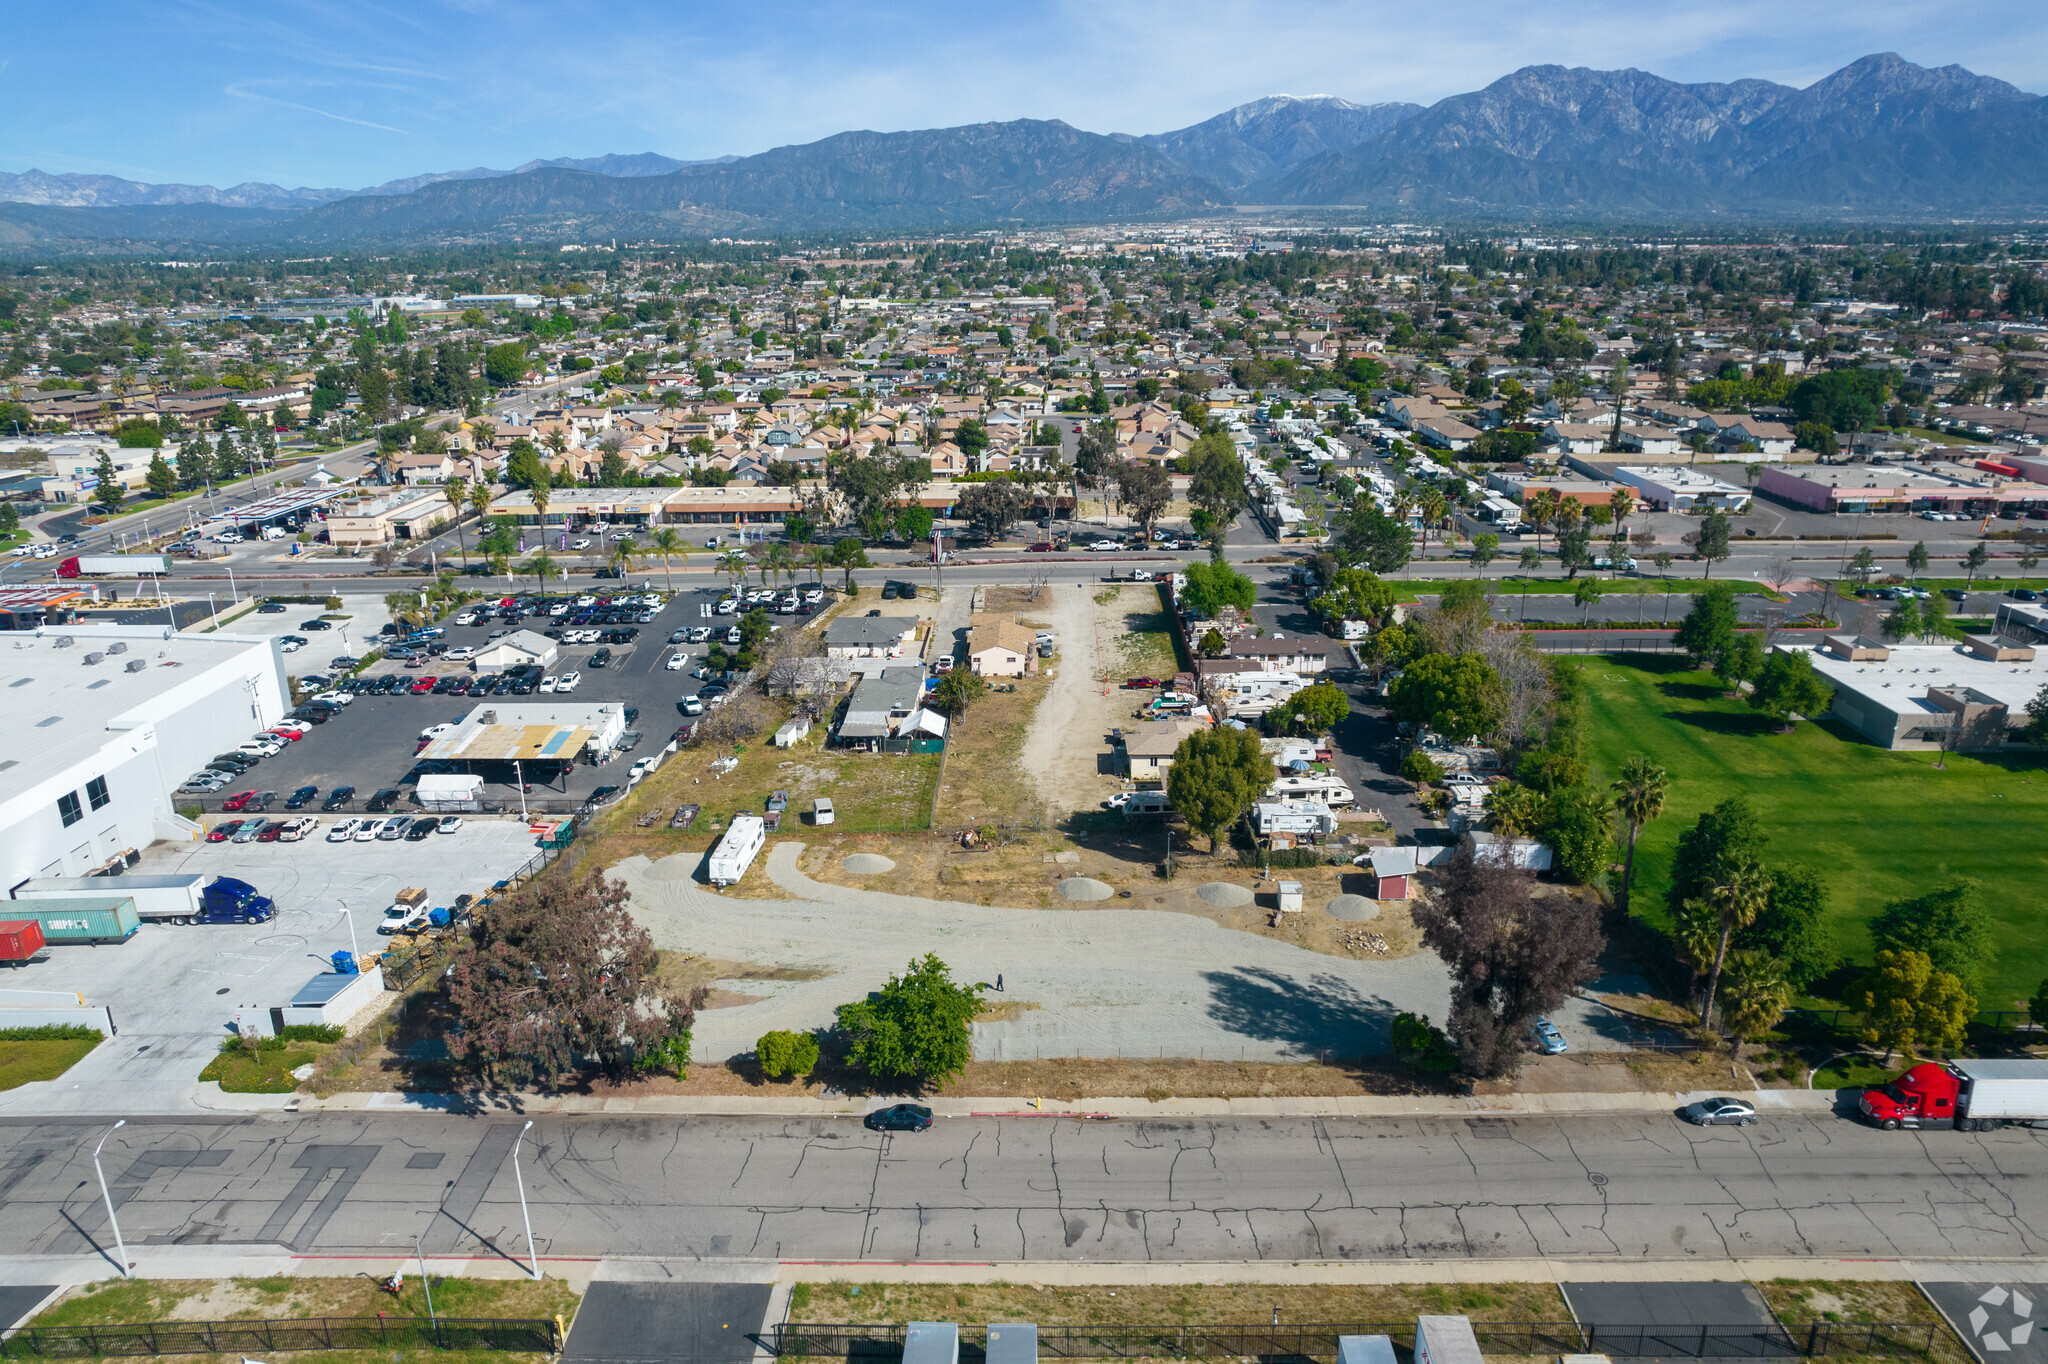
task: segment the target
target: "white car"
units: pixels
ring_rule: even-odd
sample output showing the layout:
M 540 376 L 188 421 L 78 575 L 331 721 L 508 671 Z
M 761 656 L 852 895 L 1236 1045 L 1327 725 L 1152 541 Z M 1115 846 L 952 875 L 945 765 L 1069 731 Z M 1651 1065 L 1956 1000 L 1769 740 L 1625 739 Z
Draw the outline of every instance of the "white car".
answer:
M 536 689 L 540 693 L 551 693 L 557 690 L 558 680 L 558 675 L 550 675 L 542 678 Z
M 278 836 L 279 841 L 291 842 L 303 840 L 318 827 L 318 820 L 310 816 L 299 816 L 285 822 Z
M 284 744 L 274 739 L 257 738 L 238 745 L 237 751 L 265 758 L 275 755 L 283 750 Z
M 34 559 L 57 558 L 59 551 L 57 546 L 46 544 L 36 546 L 33 555 Z M 1957 519 L 1953 516 L 1948 519 Z
M 452 662 L 467 661 L 475 658 L 477 651 L 473 646 L 460 646 L 449 650 L 443 655 L 444 659 Z
M 386 822 L 379 818 L 371 817 L 363 820 L 355 829 L 352 836 L 354 841 L 376 841 Z
M 356 836 L 361 822 L 355 817 L 344 817 L 331 827 L 327 836 L 327 841 L 334 842 L 350 841 Z
M 295 637 L 287 636 L 281 639 L 279 645 L 280 651 L 286 653 L 295 652 L 305 646 Z
M 692 717 L 702 715 L 704 711 L 704 705 L 698 696 L 692 695 L 681 699 L 679 704 L 682 714 L 687 717 Z
M 588 549 L 592 547 L 592 540 L 586 537 L 582 537 L 574 540 L 570 542 L 570 548 L 579 551 Z
M 457 726 L 452 722 L 445 722 L 434 725 L 422 730 L 419 737 L 424 741 L 429 741 L 451 731 Z
M 479 618 L 476 612 L 472 610 L 465 610 L 456 614 L 452 623 L 461 626 L 467 626 L 476 624 Z
M 345 707 L 351 703 L 354 698 L 353 694 L 345 691 L 331 691 L 318 694 L 312 699 L 322 703 Z
M 555 689 L 557 693 L 573 692 L 580 682 L 580 673 L 572 670 L 557 676 Z
M 1091 551 L 1099 551 L 1104 552 L 1115 551 L 1122 547 L 1117 543 L 1106 539 L 1093 541 L 1086 547 Z
M 441 834 L 452 834 L 458 831 L 462 826 L 463 822 L 460 816 L 451 814 L 442 817 L 436 826 L 437 832 Z
M 720 600 L 715 607 L 715 614 L 724 615 L 731 615 L 737 612 L 739 604 L 738 598 L 728 597 Z
M 688 667 L 690 662 L 689 656 L 681 652 L 677 652 L 670 655 L 664 665 L 665 670 L 674 671 L 682 670 Z

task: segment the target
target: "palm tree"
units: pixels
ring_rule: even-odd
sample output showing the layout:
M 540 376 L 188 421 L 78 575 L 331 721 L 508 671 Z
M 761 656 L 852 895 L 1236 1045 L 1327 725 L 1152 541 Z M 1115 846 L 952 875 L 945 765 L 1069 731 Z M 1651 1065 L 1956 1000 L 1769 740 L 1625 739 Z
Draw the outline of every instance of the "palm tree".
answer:
M 1718 940 L 1700 1016 L 1703 1026 L 1711 1020 L 1720 977 L 1732 934 L 1736 929 L 1749 927 L 1768 904 L 1771 888 L 1770 876 L 1759 859 L 1745 857 L 1729 867 L 1724 880 L 1707 891 L 1706 906 L 1718 918 Z
M 1622 918 L 1627 916 L 1636 843 L 1640 830 L 1662 814 L 1668 787 L 1668 774 L 1645 755 L 1635 755 L 1623 764 L 1619 777 L 1610 785 L 1615 797 L 1617 811 L 1629 827 L 1619 908 Z
M 419 601 L 416 593 L 407 590 L 385 594 L 384 603 L 393 621 L 402 624 L 416 619 L 419 613 Z
M 677 531 L 670 527 L 661 527 L 652 532 L 649 541 L 649 550 L 659 557 L 663 565 L 667 590 L 673 592 L 672 572 L 670 566 L 671 558 L 680 558 L 687 564 L 688 553 L 686 544 Z
M 546 526 L 546 516 L 552 488 L 546 479 L 540 479 L 529 490 L 536 515 L 542 548 L 545 548 Z
M 1738 949 L 1730 954 L 1728 962 L 1728 982 L 1723 1005 L 1724 1022 L 1736 1040 L 1736 1056 L 1738 1060 L 1742 1043 L 1774 1029 L 1791 1004 L 1793 992 L 1783 959 L 1764 950 Z
M 793 576 L 797 563 L 797 557 L 789 545 L 782 542 L 774 542 L 768 546 L 763 558 L 763 570 L 772 570 L 778 584 L 787 576 Z
M 467 501 L 468 491 L 468 482 L 463 476 L 456 476 L 449 479 L 444 486 L 444 495 L 450 504 L 453 511 L 463 562 L 467 563 L 466 540 L 462 532 L 461 523 Z
M 468 497 L 471 506 L 478 516 L 481 530 L 493 499 L 492 486 L 488 480 L 481 480 L 469 489 Z
M 727 573 L 730 582 L 736 585 L 742 581 L 751 564 L 744 551 L 737 549 L 729 549 L 719 555 L 718 566 Z
M 1540 488 L 1524 498 L 1524 517 L 1538 534 L 1537 550 L 1540 557 L 1544 530 L 1558 511 L 1561 499 L 1555 489 Z
M 545 600 L 547 595 L 546 584 L 549 579 L 561 576 L 561 571 L 556 561 L 542 548 L 532 555 L 520 569 L 522 573 L 529 574 L 535 578 Z
M 609 556 L 622 581 L 629 573 L 634 562 L 642 553 L 640 546 L 630 536 L 613 542 Z
M 1626 487 L 1615 488 L 1611 496 L 1609 505 L 1613 519 L 1614 531 L 1612 538 L 1617 544 L 1627 536 L 1625 524 L 1636 508 L 1636 500 L 1633 491 Z
M 1433 523 L 1442 523 L 1448 513 L 1449 503 L 1442 491 L 1433 489 L 1423 497 L 1421 506 L 1425 527 Z M 1425 544 L 1427 541 L 1427 534 L 1425 529 Z

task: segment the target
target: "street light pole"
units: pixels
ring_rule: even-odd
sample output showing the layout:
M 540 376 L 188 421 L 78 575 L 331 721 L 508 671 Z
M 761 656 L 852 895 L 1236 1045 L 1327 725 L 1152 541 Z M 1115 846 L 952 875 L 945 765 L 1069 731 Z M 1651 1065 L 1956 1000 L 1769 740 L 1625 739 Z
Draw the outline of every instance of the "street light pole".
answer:
M 523 771 L 520 760 L 514 760 L 515 768 L 515 781 L 521 797 L 522 819 L 530 822 L 527 806 L 525 788 L 523 778 Z
M 515 1142 L 513 1157 L 516 1184 L 518 1188 L 524 1225 L 529 1246 L 532 1278 L 536 1280 L 541 1279 L 531 1228 L 519 1162 L 519 1150 L 525 1134 L 533 1124 L 533 1120 L 528 1119 Z
M 124 1278 L 129 1277 L 129 1264 L 114 1208 L 100 1161 L 101 1149 L 114 1132 L 125 1126 L 125 1119 L 117 1121 L 101 1139 L 93 1154 L 93 1161 L 101 1188 L 111 1227 L 115 1235 L 119 1257 L 118 1266 Z
M 359 946 L 351 910 L 344 902 L 341 915 L 348 925 L 351 941 L 351 952 L 358 965 L 359 971 L 361 962 Z

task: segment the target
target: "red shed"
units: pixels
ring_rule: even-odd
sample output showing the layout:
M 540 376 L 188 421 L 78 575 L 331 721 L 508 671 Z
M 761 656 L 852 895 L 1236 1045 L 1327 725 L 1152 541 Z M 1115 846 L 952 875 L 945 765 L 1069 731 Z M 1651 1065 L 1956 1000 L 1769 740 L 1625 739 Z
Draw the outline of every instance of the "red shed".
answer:
M 24 965 L 46 946 L 39 920 L 0 921 L 0 964 L 13 965 Z
M 1373 898 L 1381 900 L 1405 900 L 1409 898 L 1409 885 L 1417 869 L 1416 849 L 1412 847 L 1377 848 L 1372 854 L 1371 864 L 1376 880 L 1376 886 Z

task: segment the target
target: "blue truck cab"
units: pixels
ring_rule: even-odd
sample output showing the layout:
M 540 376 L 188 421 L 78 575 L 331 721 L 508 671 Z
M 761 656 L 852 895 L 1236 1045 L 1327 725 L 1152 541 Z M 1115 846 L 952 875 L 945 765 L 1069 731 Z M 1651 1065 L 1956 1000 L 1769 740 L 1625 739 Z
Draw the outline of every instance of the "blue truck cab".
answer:
M 270 921 L 275 915 L 275 903 L 268 897 L 260 895 L 252 885 L 238 879 L 222 876 L 206 886 L 202 892 L 202 919 L 210 923 L 241 923 Z

